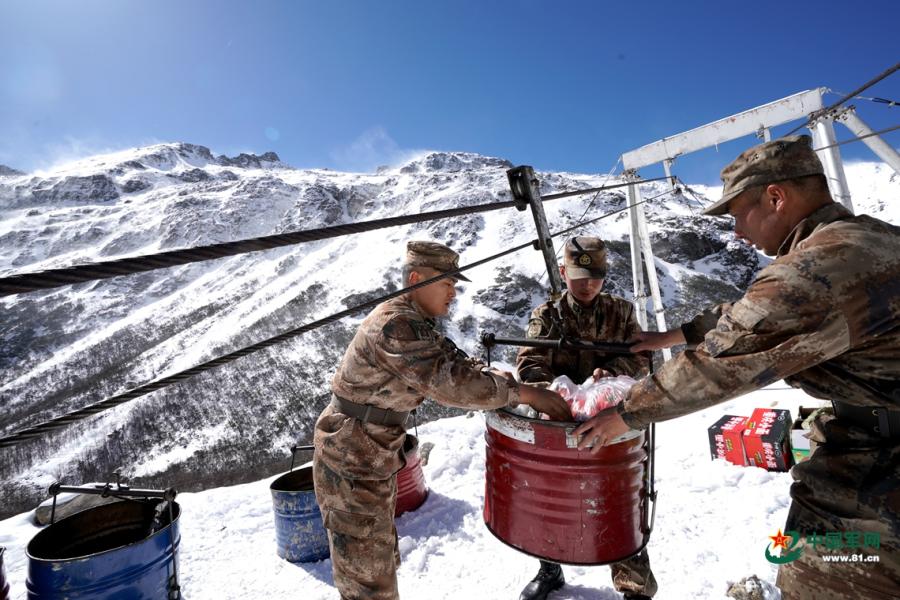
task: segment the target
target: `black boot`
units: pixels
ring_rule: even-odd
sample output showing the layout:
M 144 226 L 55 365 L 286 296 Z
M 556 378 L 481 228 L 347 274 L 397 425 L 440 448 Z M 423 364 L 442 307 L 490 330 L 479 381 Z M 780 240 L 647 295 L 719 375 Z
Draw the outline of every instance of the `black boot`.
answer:
M 548 562 L 542 560 L 539 572 L 536 576 L 523 590 L 518 600 L 545 600 L 550 592 L 560 589 L 565 583 L 564 576 L 561 567 L 558 563 Z
M 651 597 L 640 593 L 632 592 L 624 592 L 624 600 L 652 600 Z

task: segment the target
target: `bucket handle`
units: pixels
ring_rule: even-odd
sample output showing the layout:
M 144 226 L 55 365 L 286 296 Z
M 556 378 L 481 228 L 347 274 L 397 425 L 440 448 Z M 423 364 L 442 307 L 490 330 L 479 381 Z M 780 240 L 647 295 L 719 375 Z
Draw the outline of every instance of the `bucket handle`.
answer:
M 295 458 L 296 452 L 301 451 L 310 451 L 314 450 L 314 445 L 296 445 L 291 447 L 290 446 L 291 456 L 291 462 L 290 471 L 294 471 L 293 470 L 295 463 Z

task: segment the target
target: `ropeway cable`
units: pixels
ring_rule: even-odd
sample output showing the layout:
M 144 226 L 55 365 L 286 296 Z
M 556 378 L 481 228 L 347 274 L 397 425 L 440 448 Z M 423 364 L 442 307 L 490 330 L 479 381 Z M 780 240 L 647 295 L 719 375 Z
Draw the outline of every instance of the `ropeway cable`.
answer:
M 326 239 L 401 225 L 417 223 L 503 209 L 517 206 L 516 201 L 505 201 L 381 219 L 356 223 L 344 224 L 309 230 L 303 230 L 199 247 L 168 251 L 160 253 L 9 276 L 0 279 L 0 297 L 21 293 L 50 289 L 78 283 L 98 280 L 210 260 L 247 253 Z M 545 201 L 623 187 L 630 184 L 626 183 L 548 195 L 541 199 Z M 657 181 L 664 177 L 645 181 Z
M 809 116 L 807 122 L 798 126 L 786 134 L 784 137 L 792 135 L 803 128 L 815 122 L 818 118 L 836 108 L 865 90 L 889 76 L 900 68 L 900 63 L 897 63 L 873 79 L 864 84 L 860 87 L 842 98 L 837 102 L 827 107 L 812 112 Z
M 185 380 L 193 376 L 231 362 L 260 350 L 270 347 L 348 316 L 376 306 L 383 302 L 443 279 L 503 257 L 528 247 L 535 247 L 536 239 L 514 247 L 411 286 L 396 291 L 320 319 L 180 372 L 165 377 L 23 430 L 0 438 L 0 448 L 15 446 L 23 442 L 41 437 L 46 434 L 105 411 L 137 398 Z M 584 223 L 550 234 L 552 238 L 567 233 L 578 227 L 586 225 L 614 215 L 638 205 L 651 201 L 655 196 L 610 212 Z

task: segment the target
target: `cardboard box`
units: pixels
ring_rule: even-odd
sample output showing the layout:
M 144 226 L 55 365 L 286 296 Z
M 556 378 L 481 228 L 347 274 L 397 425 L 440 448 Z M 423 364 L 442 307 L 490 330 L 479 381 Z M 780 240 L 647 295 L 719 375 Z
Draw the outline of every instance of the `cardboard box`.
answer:
M 712 459 L 722 458 L 735 465 L 746 466 L 747 460 L 742 441 L 742 436 L 747 418 L 743 416 L 724 415 L 715 424 L 708 428 L 708 434 Z
M 749 465 L 765 468 L 771 471 L 786 471 L 793 465 L 790 447 L 790 434 L 792 422 L 789 410 L 759 408 L 754 410 L 751 416 L 747 421 L 743 433 L 743 445 Z

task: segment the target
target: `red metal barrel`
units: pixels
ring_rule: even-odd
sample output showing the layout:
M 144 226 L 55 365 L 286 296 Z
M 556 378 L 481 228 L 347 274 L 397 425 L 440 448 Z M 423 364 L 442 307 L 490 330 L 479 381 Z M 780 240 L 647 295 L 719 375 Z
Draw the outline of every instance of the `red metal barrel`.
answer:
M 406 465 L 397 473 L 397 498 L 395 510 L 395 516 L 414 510 L 423 504 L 427 497 L 428 491 L 425 481 L 418 452 L 419 445 L 417 437 L 411 434 L 407 434 L 404 444 L 404 451 L 406 459 Z
M 629 432 L 616 443 L 603 448 L 596 456 L 578 449 L 572 432 L 578 424 L 531 419 L 502 410 L 487 413 L 486 448 L 486 481 L 484 519 L 489 530 L 502 541 L 525 553 L 554 562 L 585 565 L 609 564 L 638 553 L 649 539 L 648 503 L 649 471 L 648 449 L 645 443 L 645 432 Z

